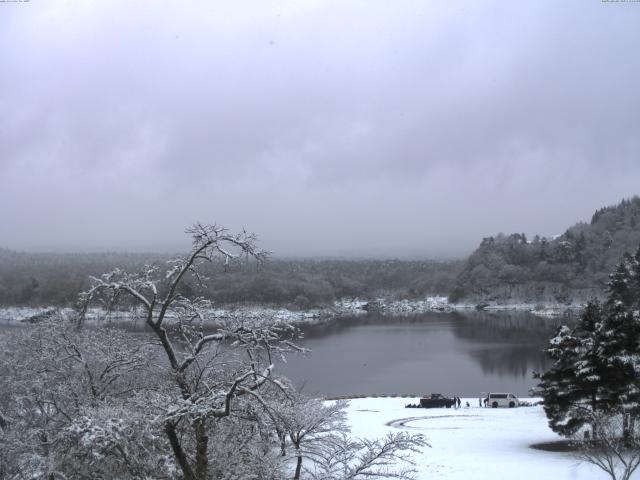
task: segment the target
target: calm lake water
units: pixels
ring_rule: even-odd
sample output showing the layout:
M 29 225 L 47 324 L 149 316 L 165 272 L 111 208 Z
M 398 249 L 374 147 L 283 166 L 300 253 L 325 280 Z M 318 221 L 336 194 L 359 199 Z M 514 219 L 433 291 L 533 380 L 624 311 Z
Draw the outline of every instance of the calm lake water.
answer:
M 373 314 L 335 319 L 328 324 L 305 328 L 303 340 L 297 342 L 312 351 L 307 355 L 290 355 L 286 364 L 277 364 L 276 373 L 289 376 L 305 393 L 329 396 L 373 394 L 422 394 L 430 392 L 475 397 L 482 392 L 499 391 L 514 393 L 525 398 L 529 390 L 536 382 L 532 377 L 533 371 L 543 371 L 550 365 L 542 350 L 558 325 L 568 319 L 544 319 L 525 313 L 490 313 L 474 312 L 430 313 L 408 316 L 396 316 Z M 0 321 L 0 333 L 15 328 L 24 328 L 24 324 Z M 142 324 L 132 328 L 144 332 Z
M 306 357 L 297 356 L 290 358 L 286 364 L 278 366 L 278 371 L 290 378 L 308 394 L 336 395 L 379 394 L 423 394 L 429 392 L 439 392 L 452 395 L 476 397 L 482 392 L 498 391 L 511 392 L 525 398 L 536 382 L 532 377 L 533 371 L 542 371 L 550 365 L 542 350 L 558 325 L 565 320 L 540 318 L 524 313 L 457 313 L 430 313 L 405 317 L 371 315 L 339 319 L 329 325 L 308 329 L 301 344 L 313 351 Z

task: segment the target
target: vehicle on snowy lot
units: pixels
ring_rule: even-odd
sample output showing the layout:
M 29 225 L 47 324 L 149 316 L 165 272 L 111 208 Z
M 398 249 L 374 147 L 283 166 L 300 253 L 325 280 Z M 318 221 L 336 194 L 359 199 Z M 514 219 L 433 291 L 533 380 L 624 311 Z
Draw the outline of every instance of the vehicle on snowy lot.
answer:
M 455 401 L 453 398 L 448 398 L 441 394 L 428 394 L 420 399 L 420 407 L 425 408 L 436 408 L 443 407 L 450 408 L 454 405 Z
M 514 394 L 508 393 L 489 393 L 486 399 L 487 399 L 486 406 L 493 408 L 504 407 L 513 408 L 519 406 L 520 403 L 518 398 Z

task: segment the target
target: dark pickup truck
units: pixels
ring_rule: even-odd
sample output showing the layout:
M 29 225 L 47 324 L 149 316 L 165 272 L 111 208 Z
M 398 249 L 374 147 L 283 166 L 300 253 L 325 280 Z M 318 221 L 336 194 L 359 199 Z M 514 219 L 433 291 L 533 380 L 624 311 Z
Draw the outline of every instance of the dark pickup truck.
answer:
M 425 408 L 433 408 L 444 407 L 449 408 L 454 405 L 454 399 L 445 397 L 441 394 L 429 394 L 431 395 L 426 395 L 420 399 L 420 407 Z

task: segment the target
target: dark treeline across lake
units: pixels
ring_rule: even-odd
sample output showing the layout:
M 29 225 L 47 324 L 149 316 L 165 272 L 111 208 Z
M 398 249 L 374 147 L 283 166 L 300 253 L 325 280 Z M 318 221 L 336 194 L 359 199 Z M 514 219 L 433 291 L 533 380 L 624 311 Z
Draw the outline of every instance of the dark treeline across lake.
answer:
M 217 305 L 242 303 L 267 304 L 305 309 L 315 306 L 331 306 L 337 298 L 375 298 L 381 295 L 396 299 L 418 299 L 428 295 L 447 295 L 451 291 L 464 261 L 402 260 L 382 260 L 298 259 L 272 258 L 260 268 L 253 262 L 234 262 L 229 270 L 222 258 L 202 266 L 202 271 L 208 278 L 204 292 L 196 279 L 187 277 L 182 293 L 191 296 L 194 292 L 216 300 Z M 68 254 L 19 252 L 0 248 L 0 305 L 45 306 L 71 306 L 76 303 L 78 292 L 89 289 L 89 276 L 98 276 L 117 267 L 130 272 L 141 271 L 146 264 L 158 265 L 163 271 L 174 255 L 165 254 L 117 253 Z
M 558 325 L 568 319 L 544 319 L 525 313 L 513 313 L 457 312 L 453 313 L 429 313 L 402 317 L 377 315 L 370 315 L 338 319 L 326 325 L 309 327 L 305 331 L 305 337 L 300 343 L 313 352 L 305 358 L 293 357 L 286 364 L 278 366 L 278 371 L 286 375 L 307 393 L 331 396 L 371 394 L 421 394 L 429 392 L 475 397 L 482 392 L 497 391 L 513 392 L 525 398 L 535 382 L 531 374 L 547 369 L 549 362 L 542 350 Z

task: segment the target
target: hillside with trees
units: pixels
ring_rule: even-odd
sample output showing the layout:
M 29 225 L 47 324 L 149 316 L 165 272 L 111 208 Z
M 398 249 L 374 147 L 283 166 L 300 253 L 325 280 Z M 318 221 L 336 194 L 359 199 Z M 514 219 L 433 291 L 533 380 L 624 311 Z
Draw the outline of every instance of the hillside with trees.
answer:
M 596 210 L 589 223 L 578 223 L 556 238 L 544 238 L 539 236 L 529 239 L 523 234 L 500 235 L 483 239 L 479 247 L 470 255 L 458 277 L 450 296 L 451 301 L 464 301 L 478 303 L 513 303 L 517 302 L 538 303 L 582 303 L 594 297 L 602 298 L 606 289 L 608 276 L 624 253 L 635 251 L 640 243 L 640 197 L 635 196 L 616 205 Z
M 198 294 L 215 300 L 217 304 L 263 304 L 285 306 L 301 309 L 332 304 L 334 300 L 347 297 L 408 299 L 423 298 L 427 295 L 446 295 L 450 292 L 463 261 L 397 260 L 291 259 L 271 258 L 259 267 L 254 263 L 233 263 L 227 266 L 219 262 L 203 266 L 203 271 L 208 278 L 202 286 L 193 281 L 187 281 L 182 287 L 187 295 Z M 0 248 L 0 306 L 70 306 L 75 302 L 78 292 L 88 287 L 90 277 L 118 267 L 129 270 L 141 269 L 146 265 L 161 265 L 173 257 L 166 254 L 101 253 L 87 254 L 25 253 Z
M 202 284 L 188 280 L 182 287 L 186 295 L 202 295 L 221 304 L 259 304 L 302 309 L 331 305 L 336 300 L 344 298 L 411 300 L 433 295 L 448 295 L 451 301 L 477 304 L 494 303 L 566 304 L 586 302 L 592 298 L 603 298 L 609 274 L 625 251 L 635 251 L 640 241 L 640 197 L 635 196 L 616 205 L 597 210 L 589 223 L 578 223 L 559 236 L 552 238 L 536 236 L 531 239 L 521 233 L 484 238 L 477 249 L 465 260 L 450 261 L 382 259 L 290 259 L 274 257 L 260 266 L 250 263 L 226 265 L 215 263 L 203 267 L 208 280 Z M 169 254 L 97 253 L 75 254 L 17 252 L 0 248 L 0 306 L 71 306 L 75 301 L 77 292 L 87 288 L 89 277 L 118 267 L 133 270 L 149 265 L 161 265 L 172 258 Z

